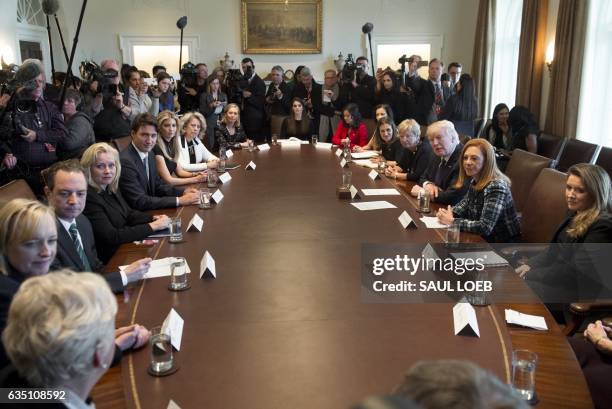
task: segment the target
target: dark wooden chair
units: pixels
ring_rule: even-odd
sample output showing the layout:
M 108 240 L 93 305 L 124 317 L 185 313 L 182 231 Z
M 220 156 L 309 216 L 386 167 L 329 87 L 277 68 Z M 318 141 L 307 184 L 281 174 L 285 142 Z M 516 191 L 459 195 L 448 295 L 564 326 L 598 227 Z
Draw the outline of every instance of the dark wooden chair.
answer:
M 531 189 L 541 171 L 545 168 L 549 167 L 551 163 L 551 159 L 546 157 L 534 154 L 530 152 L 519 149 L 515 149 L 512 154 L 511 158 L 506 169 L 506 175 L 512 180 L 511 189 L 515 207 L 518 212 L 522 212 Z
M 595 163 L 605 169 L 612 178 L 612 148 L 606 147 L 602 147 L 596 160 Z
M 566 140 L 560 137 L 551 134 L 541 133 L 538 139 L 538 145 L 537 154 L 552 159 L 551 167 L 555 169 L 557 165 Z
M 112 145 L 120 152 L 127 148 L 131 142 L 131 136 L 127 136 L 116 138 L 111 140 Z
M 564 147 L 559 158 L 558 164 L 556 168 L 564 173 L 573 165 L 579 163 L 592 163 L 599 145 L 575 139 L 568 139 L 565 143 Z
M 0 187 L 0 202 L 7 202 L 13 199 L 18 198 L 23 198 L 33 200 L 37 200 L 35 195 L 25 180 L 19 179 L 10 182 Z

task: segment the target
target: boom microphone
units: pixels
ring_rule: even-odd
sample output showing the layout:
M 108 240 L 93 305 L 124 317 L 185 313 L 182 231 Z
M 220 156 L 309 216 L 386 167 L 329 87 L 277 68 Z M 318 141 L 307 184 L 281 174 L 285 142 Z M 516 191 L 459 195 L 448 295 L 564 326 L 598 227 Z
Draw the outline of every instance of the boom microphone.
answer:
M 187 24 L 187 16 L 184 16 L 178 19 L 176 24 L 179 29 L 184 29 Z
M 43 13 L 49 16 L 55 15 L 59 9 L 60 5 L 58 0 L 43 0 L 41 5 Z
M 372 32 L 373 28 L 373 24 L 368 22 L 362 26 L 362 31 L 364 34 L 368 34 Z

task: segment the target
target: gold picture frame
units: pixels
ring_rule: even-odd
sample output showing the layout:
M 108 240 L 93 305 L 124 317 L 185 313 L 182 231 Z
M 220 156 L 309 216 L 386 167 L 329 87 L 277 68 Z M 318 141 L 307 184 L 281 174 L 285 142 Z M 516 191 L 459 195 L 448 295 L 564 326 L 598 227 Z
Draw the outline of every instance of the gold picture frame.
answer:
M 241 15 L 242 49 L 243 54 L 320 54 L 322 50 L 322 0 L 242 0 Z

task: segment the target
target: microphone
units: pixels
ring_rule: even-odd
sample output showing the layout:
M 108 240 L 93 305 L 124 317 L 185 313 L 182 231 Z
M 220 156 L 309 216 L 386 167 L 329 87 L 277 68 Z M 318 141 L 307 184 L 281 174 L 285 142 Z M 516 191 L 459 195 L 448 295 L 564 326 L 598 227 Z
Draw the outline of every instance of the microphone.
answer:
M 43 0 L 41 5 L 43 13 L 49 16 L 54 15 L 56 14 L 59 9 L 60 5 L 58 0 Z
M 362 31 L 364 34 L 368 34 L 372 32 L 373 28 L 373 24 L 368 22 L 362 26 Z
M 182 30 L 187 24 L 187 16 L 182 16 L 184 17 L 179 18 L 176 23 L 177 27 Z

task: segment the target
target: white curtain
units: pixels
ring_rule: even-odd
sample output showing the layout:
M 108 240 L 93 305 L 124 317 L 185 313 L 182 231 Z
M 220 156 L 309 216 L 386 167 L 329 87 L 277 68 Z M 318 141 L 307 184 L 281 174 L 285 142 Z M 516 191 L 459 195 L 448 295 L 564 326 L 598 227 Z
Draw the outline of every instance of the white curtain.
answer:
M 520 40 L 523 0 L 496 0 L 495 11 L 495 32 L 493 66 L 493 71 L 491 97 L 491 106 L 487 107 L 487 111 L 488 118 L 491 118 L 494 107 L 500 103 L 504 103 L 510 107 L 513 107 L 515 103 Z
M 577 138 L 592 143 L 612 147 L 612 127 L 609 122 L 612 117 L 612 104 L 609 99 L 612 94 L 612 77 L 610 73 L 610 64 L 612 60 L 612 0 L 590 0 L 588 14 L 588 18 L 580 97 Z

